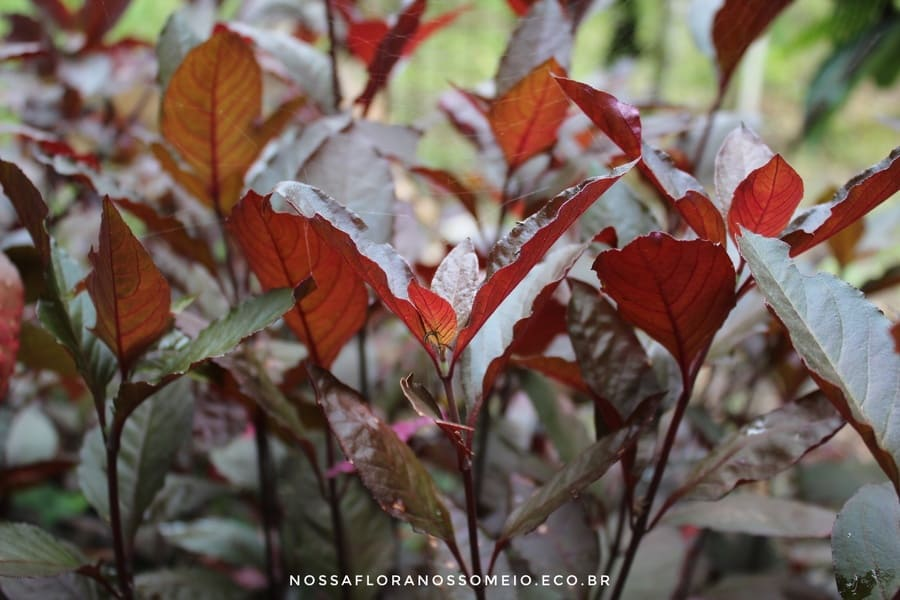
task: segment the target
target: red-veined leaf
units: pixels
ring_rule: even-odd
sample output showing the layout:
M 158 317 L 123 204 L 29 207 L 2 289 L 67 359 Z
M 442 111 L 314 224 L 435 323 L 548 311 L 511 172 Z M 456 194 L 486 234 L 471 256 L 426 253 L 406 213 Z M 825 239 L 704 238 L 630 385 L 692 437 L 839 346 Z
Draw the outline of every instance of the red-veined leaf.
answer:
M 735 304 L 735 273 L 730 259 L 722 246 L 704 240 L 678 241 L 664 233 L 656 232 L 636 239 L 621 250 L 609 250 L 599 255 L 593 266 L 603 285 L 603 289 L 617 304 L 618 311 L 625 320 L 641 328 L 662 345 L 674 356 L 685 375 L 697 367 L 694 363 L 699 358 Z
M 448 509 L 440 498 L 433 480 L 408 445 L 401 441 L 393 430 L 370 410 L 359 395 L 322 369 L 310 366 L 310 376 L 316 390 L 317 401 L 324 411 L 333 432 L 348 460 L 352 462 L 364 484 L 384 511 L 409 523 L 416 529 L 453 544 L 454 534 Z
M 169 284 L 154 264 L 149 254 L 138 241 L 122 218 L 109 197 L 104 199 L 98 249 L 91 251 L 89 258 L 93 268 L 86 280 L 86 286 L 96 309 L 97 317 L 94 332 L 116 355 L 122 372 L 127 373 L 134 361 L 168 329 L 172 322 Z
M 740 232 L 741 227 L 768 237 L 776 236 L 784 229 L 803 197 L 803 181 L 793 168 L 777 153 L 766 164 L 750 173 L 736 188 L 728 214 L 728 226 L 732 237 L 736 237 Z
M 719 84 L 720 92 L 726 88 L 741 58 L 751 44 L 769 25 L 782 10 L 790 4 L 792 0 L 725 0 L 715 15 L 712 26 L 712 40 L 715 48 L 719 74 Z
M 554 79 L 554 75 L 561 76 L 565 74 L 555 59 L 551 58 L 537 67 L 504 94 L 492 102 L 488 115 L 488 119 L 497 141 L 503 152 L 510 170 L 514 169 L 535 155 L 552 147 L 556 140 L 557 131 L 565 118 L 568 108 L 568 102 Z
M 41 195 L 28 178 L 17 165 L 0 159 L 0 185 L 15 209 L 22 224 L 31 236 L 42 262 L 45 267 L 51 262 L 50 240 L 46 227 L 49 210 Z
M 624 152 L 629 161 L 640 157 L 642 152 L 640 115 L 636 107 L 620 101 L 614 96 L 606 92 L 597 90 L 586 84 L 566 78 L 557 78 L 557 82 L 565 93 L 590 119 L 606 135 Z
M 5 398 L 10 378 L 15 368 L 16 356 L 19 346 L 19 335 L 24 304 L 24 288 L 17 269 L 4 253 L 0 252 L 0 402 Z
M 384 305 L 401 319 L 437 363 L 441 354 L 448 329 L 448 319 L 456 320 L 453 308 L 448 301 L 422 287 L 415 278 L 407 262 L 388 244 L 373 242 L 367 235 L 367 228 L 360 218 L 316 188 L 295 182 L 284 182 L 276 187 L 273 194 L 285 199 L 287 205 L 276 209 L 303 217 L 322 243 L 331 247 L 355 271 L 357 276 L 371 286 Z
M 558 0 L 539 0 L 530 9 L 527 15 L 520 19 L 512 35 L 501 59 L 495 79 L 496 89 L 496 96 L 501 97 L 538 67 L 550 59 L 554 59 L 563 69 L 568 69 L 573 43 L 573 29 L 571 20 L 565 13 Z
M 382 38 L 368 67 L 369 78 L 365 89 L 355 102 L 362 105 L 364 115 L 378 92 L 386 85 L 390 72 L 403 55 L 403 50 L 419 28 L 421 18 L 426 8 L 427 0 L 414 0 L 399 15 L 396 23 Z
M 207 269 L 214 277 L 217 273 L 216 264 L 206 240 L 191 237 L 187 232 L 185 225 L 174 216 L 159 214 L 149 206 L 126 199 L 116 199 L 115 203 L 139 219 L 147 228 L 151 232 L 159 236 L 179 255 L 198 263 Z
M 791 256 L 795 256 L 828 239 L 852 224 L 900 190 L 900 147 L 893 150 L 887 158 L 848 181 L 846 185 L 840 189 L 831 202 L 813 207 L 796 218 L 791 224 L 783 239 L 791 246 Z
M 468 324 L 460 333 L 453 355 L 457 358 L 488 318 L 528 273 L 544 256 L 550 248 L 602 194 L 636 164 L 632 162 L 616 168 L 607 175 L 592 178 L 564 191 L 551 200 L 539 211 L 515 227 L 494 246 L 489 257 L 485 281 L 476 294 Z
M 186 177 L 196 179 L 196 184 L 184 186 L 193 193 L 202 193 L 198 198 L 226 216 L 239 198 L 245 172 L 261 150 L 262 144 L 255 130 L 262 109 L 262 74 L 253 52 L 240 35 L 221 29 L 207 41 L 191 50 L 171 78 L 162 103 L 161 130 L 164 137 L 178 152 L 190 168 L 189 175 L 174 175 L 177 180 Z
M 285 316 L 287 323 L 307 347 L 314 362 L 327 368 L 344 345 L 365 323 L 368 297 L 364 284 L 339 253 L 321 240 L 307 221 L 298 215 L 273 211 L 269 196 L 263 197 L 250 190 L 234 209 L 228 221 L 228 229 L 240 245 L 249 264 L 265 290 L 287 287 L 294 288 L 310 275 L 315 283 L 315 289 L 294 306 Z
M 726 242 L 726 230 L 722 215 L 696 179 L 689 174 L 677 168 L 670 157 L 659 149 L 644 144 L 641 163 L 639 165 L 640 170 L 661 193 L 672 202 L 681 216 L 700 238 L 722 244 Z

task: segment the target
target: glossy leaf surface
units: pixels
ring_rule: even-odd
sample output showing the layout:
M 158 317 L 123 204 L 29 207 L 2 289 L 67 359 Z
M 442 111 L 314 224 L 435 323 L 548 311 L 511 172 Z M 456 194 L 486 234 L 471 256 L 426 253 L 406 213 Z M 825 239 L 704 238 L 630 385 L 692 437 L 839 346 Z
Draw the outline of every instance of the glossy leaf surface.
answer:
M 569 98 L 589 117 L 591 121 L 621 149 L 629 160 L 640 157 L 642 152 L 641 124 L 639 112 L 634 106 L 620 101 L 613 95 L 574 80 L 563 78 L 557 78 L 557 82 Z

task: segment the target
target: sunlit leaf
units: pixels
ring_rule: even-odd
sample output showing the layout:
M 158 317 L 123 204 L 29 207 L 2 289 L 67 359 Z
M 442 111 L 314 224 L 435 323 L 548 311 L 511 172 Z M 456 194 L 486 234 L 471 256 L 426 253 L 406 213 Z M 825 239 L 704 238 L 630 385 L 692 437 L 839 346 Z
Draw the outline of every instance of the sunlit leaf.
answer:
M 555 59 L 551 58 L 536 67 L 504 94 L 493 101 L 488 114 L 488 119 L 497 141 L 503 152 L 510 170 L 514 169 L 532 157 L 552 147 L 556 140 L 557 132 L 568 111 L 568 102 L 553 77 L 562 76 L 566 73 Z
M 803 196 L 803 181 L 793 168 L 779 155 L 775 155 L 766 164 L 750 173 L 738 186 L 735 190 L 728 214 L 728 226 L 733 237 L 739 235 L 741 227 L 768 237 L 776 236 L 785 228 Z
M 789 248 L 785 243 L 746 232 L 739 240 L 740 250 L 768 304 L 788 330 L 793 346 L 841 414 L 860 434 L 884 471 L 900 491 L 900 412 L 895 410 L 900 386 L 900 354 L 895 353 L 890 321 L 856 289 L 835 277 L 821 273 L 814 276 L 803 276 L 788 256 Z
M 228 228 L 240 245 L 247 260 L 265 290 L 276 288 L 294 288 L 309 276 L 315 281 L 315 289 L 296 304 L 286 315 L 287 323 L 308 348 L 314 361 L 321 366 L 329 366 L 343 346 L 365 324 L 368 294 L 363 282 L 340 254 L 323 241 L 312 229 L 308 221 L 296 214 L 273 211 L 269 196 L 263 197 L 250 191 L 234 209 L 228 221 Z
M 244 174 L 262 148 L 254 130 L 262 110 L 262 81 L 261 72 L 252 51 L 238 34 L 220 30 L 207 41 L 191 50 L 172 76 L 162 102 L 160 127 L 164 137 L 177 151 L 190 168 L 190 175 L 198 181 L 203 194 L 198 198 L 226 216 L 239 197 Z

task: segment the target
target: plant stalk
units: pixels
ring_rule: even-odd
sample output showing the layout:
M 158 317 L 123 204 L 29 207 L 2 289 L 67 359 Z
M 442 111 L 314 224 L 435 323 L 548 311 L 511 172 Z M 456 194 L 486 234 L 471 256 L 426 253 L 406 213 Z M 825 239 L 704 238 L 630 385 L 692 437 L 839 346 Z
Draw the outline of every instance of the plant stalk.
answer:
M 117 462 L 122 428 L 114 422 L 107 440 L 106 449 L 108 498 L 110 522 L 112 533 L 117 576 L 121 597 L 125 600 L 130 600 L 134 597 L 128 557 L 126 553 L 119 500 L 118 479 L 118 467 Z
M 342 581 L 348 574 L 347 563 L 347 552 L 345 543 L 343 519 L 340 508 L 340 499 L 338 494 L 336 477 L 329 477 L 328 482 L 328 500 L 330 511 L 339 577 Z M 333 435 L 330 429 L 326 429 L 326 458 L 329 468 L 335 464 L 335 455 Z M 341 597 L 345 600 L 350 600 L 350 587 L 341 586 Z
M 331 77 L 332 91 L 334 103 L 334 109 L 339 111 L 342 100 L 342 94 L 337 65 L 337 46 L 334 11 L 331 0 L 323 0 L 326 11 L 327 28 L 329 41 L 329 56 L 331 67 Z
M 272 466 L 268 436 L 268 427 L 265 414 L 261 410 L 257 410 L 254 419 L 254 425 L 259 477 L 259 487 L 265 547 L 265 562 L 268 591 L 268 596 L 274 600 L 279 597 L 279 581 L 276 571 L 277 558 L 276 553 L 275 535 L 279 528 L 278 510 L 275 491 L 275 482 L 272 471 Z
M 682 368 L 682 377 L 684 384 L 683 390 L 676 403 L 675 410 L 664 440 L 660 457 L 657 463 L 646 495 L 642 500 L 639 514 L 634 525 L 631 538 L 625 554 L 624 561 L 617 577 L 611 600 L 619 600 L 623 591 L 634 560 L 642 539 L 648 530 L 648 522 L 653 502 L 658 491 L 676 437 L 677 431 L 684 415 L 692 393 L 697 370 L 691 372 L 686 368 Z M 695 364 L 702 364 L 706 349 Z
M 464 488 L 471 560 L 471 572 L 473 578 L 477 578 L 479 583 L 472 586 L 476 596 L 477 600 L 485 600 L 485 593 L 478 540 L 477 513 L 477 505 L 471 459 L 467 456 L 466 449 L 456 446 L 458 469 L 462 477 Z M 454 395 L 450 376 L 443 376 L 442 380 L 447 400 L 451 418 L 454 422 L 460 424 L 459 412 Z M 471 437 L 467 436 L 467 449 L 471 451 Z

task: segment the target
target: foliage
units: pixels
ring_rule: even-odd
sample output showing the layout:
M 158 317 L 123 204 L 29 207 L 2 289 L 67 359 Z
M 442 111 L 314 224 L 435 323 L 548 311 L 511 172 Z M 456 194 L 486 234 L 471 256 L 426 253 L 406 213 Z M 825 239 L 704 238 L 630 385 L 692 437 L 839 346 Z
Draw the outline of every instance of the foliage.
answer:
M 893 265 L 858 289 L 839 277 L 807 268 L 852 270 L 887 242 L 865 232 L 869 212 L 897 215 L 889 201 L 900 187 L 900 148 L 836 188 L 834 196 L 803 207 L 805 180 L 791 165 L 791 149 L 774 152 L 748 124 L 721 135 L 713 132 L 748 49 L 793 3 L 725 0 L 694 21 L 718 79 L 707 115 L 659 102 L 627 103 L 628 89 L 607 70 L 603 90 L 569 76 L 576 42 L 599 4 L 580 0 L 508 0 L 513 28 L 493 81 L 475 90 L 449 85 L 433 114 L 479 158 L 473 172 L 448 169 L 421 159 L 418 128 L 389 122 L 385 100 L 396 74 L 428 39 L 481 8 L 410 0 L 388 16 L 357 0 L 308 3 L 259 0 L 218 12 L 214 2 L 188 2 L 169 17 L 155 47 L 133 39 L 109 40 L 129 0 L 39 1 L 31 14 L 9 14 L 0 57 L 23 95 L 0 145 L 0 248 L 0 590 L 8 597 L 294 597 L 288 587 L 300 576 L 304 597 L 413 598 L 404 578 L 426 576 L 440 597 L 725 597 L 738 586 L 757 594 L 888 598 L 900 593 L 896 549 L 900 487 L 900 330 L 888 300 L 900 281 Z M 810 90 L 813 130 L 865 74 L 886 85 L 896 8 L 882 2 L 890 22 L 873 26 L 870 15 L 839 45 Z M 836 489 L 820 468 L 879 474 Z M 618 2 L 625 37 L 642 12 Z M 849 79 L 840 75 L 859 57 L 869 66 Z M 837 76 L 844 89 L 824 96 L 821 87 Z M 372 586 L 354 585 L 357 576 L 388 576 Z M 494 576 L 515 575 L 516 589 L 495 584 Z M 534 588 L 547 574 L 576 577 Z M 631 43 L 610 58 L 641 50 Z

